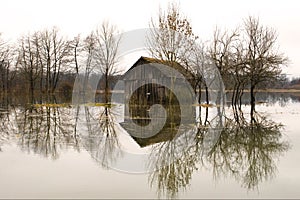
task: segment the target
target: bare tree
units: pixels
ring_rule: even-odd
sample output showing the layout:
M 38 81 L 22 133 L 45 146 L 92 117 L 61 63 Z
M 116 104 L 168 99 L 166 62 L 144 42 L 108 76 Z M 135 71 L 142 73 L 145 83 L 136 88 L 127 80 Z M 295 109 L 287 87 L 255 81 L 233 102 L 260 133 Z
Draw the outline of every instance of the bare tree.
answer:
M 247 63 L 246 68 L 249 79 L 251 98 L 251 115 L 252 117 L 255 110 L 255 90 L 258 85 L 265 83 L 269 81 L 273 81 L 279 78 L 281 73 L 281 66 L 287 64 L 287 58 L 282 55 L 278 53 L 276 47 L 277 35 L 275 30 L 261 25 L 259 19 L 250 16 L 246 19 L 244 24 L 245 34 L 246 61 Z
M 246 78 L 243 73 L 244 67 L 243 63 L 244 61 L 244 48 L 240 39 L 239 29 L 237 28 L 231 32 L 226 31 L 222 31 L 217 28 L 214 32 L 212 43 L 209 49 L 209 54 L 214 63 L 218 69 L 227 88 L 233 90 L 232 99 L 232 106 L 235 108 L 243 93 L 244 88 L 246 83 Z
M 166 61 L 177 62 L 183 66 L 188 67 L 189 63 L 189 56 L 190 56 L 194 46 L 194 44 L 198 37 L 194 33 L 191 25 L 187 18 L 181 14 L 178 4 L 172 3 L 174 4 L 170 4 L 166 12 L 163 12 L 161 9 L 159 12 L 158 21 L 152 19 L 150 25 L 151 31 L 148 37 L 149 49 L 150 54 L 155 58 L 160 59 Z
M 90 95 L 92 92 L 89 91 L 92 89 L 90 83 L 92 82 L 90 79 L 91 75 L 96 72 L 97 64 L 97 58 L 96 54 L 97 50 L 97 41 L 94 32 L 91 32 L 87 37 L 80 41 L 76 41 L 77 45 L 73 45 L 74 54 L 78 54 L 77 55 L 73 55 L 73 59 L 75 62 L 75 68 L 77 68 L 78 72 L 77 76 L 73 90 L 73 98 L 75 94 L 79 96 L 76 96 L 77 100 L 82 103 L 88 101 L 87 99 Z M 77 48 L 77 50 L 74 49 Z
M 88 77 L 96 67 L 96 58 L 95 54 L 96 54 L 97 43 L 96 38 L 94 33 L 92 32 L 87 36 L 83 42 L 84 59 L 84 63 L 83 65 L 85 66 L 84 69 L 86 76 Z
M 0 87 L 3 93 L 4 92 L 8 92 L 10 88 L 10 84 L 15 75 L 16 74 L 11 71 L 11 67 L 14 59 L 13 54 L 13 48 L 4 41 L 3 41 L 1 37 L 1 32 L 0 34 L 0 78 Z
M 35 32 L 37 33 L 27 35 L 22 37 L 19 41 L 20 42 L 18 50 L 18 65 L 19 69 L 21 69 L 25 76 L 27 81 L 29 82 L 29 91 L 32 99 L 34 92 L 37 78 L 39 77 L 41 70 L 38 43 L 38 32 Z
M 45 87 L 46 91 L 52 93 L 56 89 L 57 85 L 62 69 L 68 65 L 71 61 L 70 57 L 71 49 L 70 47 L 71 41 L 66 40 L 66 39 L 59 35 L 59 33 L 58 29 L 54 27 L 52 30 L 46 30 L 41 33 L 41 58 L 43 65 L 43 66 L 46 70 L 45 79 Z
M 95 37 L 97 42 L 97 46 L 96 59 L 99 66 L 99 68 L 105 79 L 105 103 L 109 103 L 109 89 L 110 87 L 109 82 L 109 78 L 110 76 L 118 74 L 119 72 L 116 66 L 118 61 L 118 51 L 121 38 L 116 26 L 112 25 L 107 21 L 104 21 L 101 25 L 101 26 L 96 29 L 95 33 Z
M 72 41 L 70 45 L 73 50 L 73 54 L 74 58 L 73 58 L 75 66 L 75 71 L 77 75 L 79 72 L 79 64 L 80 66 L 78 58 L 79 57 L 81 52 L 82 52 L 82 47 L 80 35 L 77 35 Z
M 210 57 L 214 60 L 215 64 L 219 70 L 222 76 L 224 76 L 232 66 L 233 65 L 232 61 L 234 60 L 234 55 L 235 45 L 239 38 L 238 39 L 239 34 L 237 29 L 231 32 L 231 33 L 227 31 L 222 32 L 220 29 L 216 28 L 214 32 L 212 44 L 209 50 Z

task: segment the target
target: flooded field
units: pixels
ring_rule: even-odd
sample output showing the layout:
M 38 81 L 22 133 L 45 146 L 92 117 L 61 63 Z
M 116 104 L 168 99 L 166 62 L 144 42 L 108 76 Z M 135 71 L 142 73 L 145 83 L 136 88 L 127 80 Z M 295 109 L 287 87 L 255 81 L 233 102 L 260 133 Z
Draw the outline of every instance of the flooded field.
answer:
M 195 112 L 191 119 L 179 126 L 177 114 L 166 119 L 167 123 L 157 135 L 149 137 L 138 137 L 145 129 L 137 130 L 126 124 L 125 106 L 120 104 L 108 105 L 97 103 L 73 106 L 68 99 L 40 99 L 33 102 L 27 102 L 21 98 L 2 99 L 0 109 L 0 198 L 157 198 L 161 197 L 180 198 L 299 198 L 300 175 L 299 171 L 300 159 L 300 128 L 299 124 L 300 114 L 300 102 L 299 95 L 286 93 L 260 93 L 257 97 L 256 113 L 253 122 L 249 120 L 250 107 L 244 104 L 241 111 L 234 112 L 230 105 L 225 107 L 225 115 L 215 120 L 213 108 L 206 106 L 193 106 Z M 145 126 L 149 123 L 147 114 L 130 111 L 135 115 L 133 122 Z M 178 111 L 168 108 L 167 114 Z

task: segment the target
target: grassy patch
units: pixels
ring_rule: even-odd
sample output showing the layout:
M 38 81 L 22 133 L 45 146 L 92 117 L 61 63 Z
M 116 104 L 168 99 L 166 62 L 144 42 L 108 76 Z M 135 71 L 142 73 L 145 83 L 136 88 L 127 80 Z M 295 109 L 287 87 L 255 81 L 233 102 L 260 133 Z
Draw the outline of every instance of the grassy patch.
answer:
M 195 107 L 199 106 L 207 108 L 216 107 L 220 107 L 217 105 L 213 104 L 209 104 L 203 103 L 205 104 L 193 104 L 193 106 L 197 106 Z
M 88 103 L 84 104 L 85 106 L 100 107 L 106 107 L 110 108 L 114 106 L 115 106 L 115 104 L 109 103 Z
M 66 103 L 58 104 L 50 103 L 47 103 L 43 104 L 33 104 L 32 106 L 36 108 L 46 107 L 55 108 L 67 107 L 71 107 L 71 105 Z

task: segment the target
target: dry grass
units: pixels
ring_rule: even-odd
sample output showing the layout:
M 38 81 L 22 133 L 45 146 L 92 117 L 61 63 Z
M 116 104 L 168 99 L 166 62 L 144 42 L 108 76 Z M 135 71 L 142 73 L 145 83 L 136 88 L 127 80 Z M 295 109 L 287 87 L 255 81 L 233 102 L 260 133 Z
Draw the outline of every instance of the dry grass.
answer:
M 71 107 L 71 105 L 66 103 L 60 104 L 56 104 L 47 103 L 43 104 L 34 104 L 31 106 L 38 108 L 44 107 L 55 108 L 67 107 Z
M 218 106 L 214 104 L 209 104 L 203 103 L 205 104 L 193 104 L 193 106 L 199 106 L 207 108 L 216 107 Z

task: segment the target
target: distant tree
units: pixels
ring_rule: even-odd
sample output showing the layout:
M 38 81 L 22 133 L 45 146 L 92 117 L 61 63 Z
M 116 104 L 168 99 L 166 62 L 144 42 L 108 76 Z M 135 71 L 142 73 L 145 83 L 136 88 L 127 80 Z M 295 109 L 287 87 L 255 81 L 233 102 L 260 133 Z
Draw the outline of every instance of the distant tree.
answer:
M 295 77 L 293 78 L 292 79 L 292 80 L 286 82 L 288 83 L 285 83 L 285 87 L 297 89 L 299 88 L 300 90 L 300 79 L 298 76 L 297 78 Z

